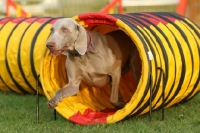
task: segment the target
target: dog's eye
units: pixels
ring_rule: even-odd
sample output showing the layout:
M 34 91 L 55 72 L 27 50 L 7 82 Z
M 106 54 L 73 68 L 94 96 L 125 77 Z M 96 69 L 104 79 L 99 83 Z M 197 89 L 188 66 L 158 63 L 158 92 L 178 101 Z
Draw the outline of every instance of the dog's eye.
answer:
M 62 28 L 63 33 L 64 32 L 67 32 L 69 30 L 66 28 Z

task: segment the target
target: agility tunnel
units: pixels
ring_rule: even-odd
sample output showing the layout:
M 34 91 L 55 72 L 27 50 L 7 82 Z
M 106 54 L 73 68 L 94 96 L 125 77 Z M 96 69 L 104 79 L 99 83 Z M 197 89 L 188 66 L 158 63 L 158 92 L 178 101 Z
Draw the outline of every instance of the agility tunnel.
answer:
M 136 65 L 141 63 L 141 77 L 137 86 L 131 71 L 128 72 L 121 77 L 119 89 L 126 103 L 124 108 L 117 110 L 109 103 L 111 88 L 107 86 L 103 88 L 97 88 L 90 86 L 83 82 L 81 84 L 79 93 L 77 95 L 68 97 L 58 104 L 56 109 L 62 116 L 71 121 L 83 125 L 101 123 L 114 123 L 127 118 L 144 114 L 152 110 L 158 109 L 163 106 L 166 108 L 178 103 L 189 100 L 199 92 L 200 88 L 200 28 L 188 19 L 182 16 L 172 13 L 159 12 L 155 13 L 112 14 L 94 13 L 81 14 L 73 17 L 76 21 L 88 30 L 99 32 L 103 34 L 116 30 L 122 30 L 132 39 L 139 53 L 140 57 L 137 62 L 132 62 Z M 50 27 L 58 18 L 18 18 L 16 19 L 1 19 L 0 22 L 0 50 L 0 70 L 0 88 L 5 91 L 12 90 L 21 93 L 27 92 L 34 93 L 35 80 L 37 79 L 37 75 L 40 74 L 40 80 L 42 85 L 43 91 L 47 99 L 51 99 L 58 89 L 62 88 L 68 82 L 67 79 L 65 65 L 66 56 L 62 55 L 54 56 L 47 50 L 45 44 L 50 34 Z
M 79 124 L 113 123 L 132 116 L 141 115 L 148 112 L 151 106 L 153 110 L 157 109 L 163 106 L 168 107 L 181 102 L 188 100 L 194 96 L 200 89 L 200 31 L 199 27 L 186 18 L 173 13 L 166 13 L 162 12 L 158 13 L 145 13 L 123 14 L 116 14 L 112 15 L 97 13 L 80 14 L 80 15 L 73 17 L 77 22 L 87 29 L 105 34 L 114 30 L 122 30 L 130 37 L 138 49 L 140 56 L 139 62 L 135 62 L 136 66 L 140 61 L 142 65 L 141 76 L 137 86 L 130 70 L 124 75 L 122 75 L 119 88 L 126 103 L 125 107 L 123 109 L 117 110 L 111 105 L 109 101 L 111 89 L 107 86 L 103 88 L 95 88 L 84 83 L 81 84 L 79 93 L 75 96 L 68 97 L 58 104 L 56 110 L 62 115 L 69 120 Z M 47 51 L 45 52 L 41 66 L 41 78 L 44 92 L 47 98 L 51 99 L 57 90 L 63 87 L 67 82 L 65 63 L 66 56 L 53 56 Z

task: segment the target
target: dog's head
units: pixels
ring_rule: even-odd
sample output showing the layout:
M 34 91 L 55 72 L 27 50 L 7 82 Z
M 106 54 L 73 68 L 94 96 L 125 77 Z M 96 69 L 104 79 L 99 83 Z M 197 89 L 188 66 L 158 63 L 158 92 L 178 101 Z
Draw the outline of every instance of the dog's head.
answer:
M 51 31 L 51 35 L 49 40 L 46 45 L 49 50 L 50 50 L 52 54 L 57 55 L 58 55 L 64 52 L 64 51 L 73 50 L 77 50 L 80 55 L 84 55 L 86 53 L 87 49 L 87 34 L 85 29 L 74 20 L 71 18 L 64 18 L 56 21 L 52 26 Z

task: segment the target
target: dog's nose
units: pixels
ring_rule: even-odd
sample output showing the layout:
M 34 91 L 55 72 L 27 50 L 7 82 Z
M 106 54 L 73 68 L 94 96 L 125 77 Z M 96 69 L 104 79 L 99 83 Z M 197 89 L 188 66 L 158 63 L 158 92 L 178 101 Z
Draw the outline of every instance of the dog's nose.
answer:
M 48 42 L 46 45 L 47 48 L 53 48 L 55 46 L 55 42 Z

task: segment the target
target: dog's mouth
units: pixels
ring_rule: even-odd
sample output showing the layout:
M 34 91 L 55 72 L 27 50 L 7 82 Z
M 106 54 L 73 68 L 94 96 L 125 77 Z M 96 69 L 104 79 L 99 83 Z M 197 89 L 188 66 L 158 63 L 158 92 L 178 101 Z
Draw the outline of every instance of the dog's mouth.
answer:
M 61 54 L 63 52 L 68 50 L 68 46 L 64 46 L 64 47 L 58 50 L 52 49 L 50 51 L 52 54 L 56 56 Z

